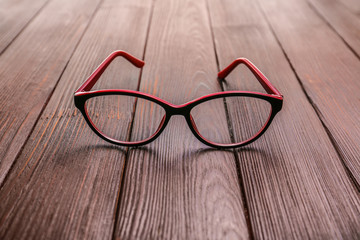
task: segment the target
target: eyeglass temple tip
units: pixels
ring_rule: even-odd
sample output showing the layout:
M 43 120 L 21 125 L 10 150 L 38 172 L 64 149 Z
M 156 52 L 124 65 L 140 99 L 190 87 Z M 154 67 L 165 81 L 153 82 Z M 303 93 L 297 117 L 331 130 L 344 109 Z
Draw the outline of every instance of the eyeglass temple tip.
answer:
M 245 64 L 252 72 L 263 87 L 269 94 L 272 94 L 281 95 L 278 90 L 274 87 L 260 70 L 249 60 L 245 58 L 237 58 L 228 66 L 218 73 L 218 78 L 222 80 L 226 78 L 240 63 Z
M 121 56 L 123 57 L 130 62 L 135 66 L 139 68 L 142 68 L 145 64 L 145 62 L 141 60 L 122 50 L 118 50 L 113 52 L 100 64 L 100 65 L 91 75 L 80 87 L 76 92 L 83 91 L 90 91 L 100 77 L 108 66 L 116 57 Z
M 114 52 L 111 54 L 115 55 L 114 57 L 118 56 L 122 56 L 123 57 L 129 61 L 135 66 L 139 68 L 142 68 L 145 64 L 145 62 L 124 51 L 122 50 L 118 50 Z
M 218 78 L 221 79 L 225 79 L 235 67 L 241 63 L 246 63 L 244 62 L 249 61 L 245 58 L 238 58 L 236 59 L 228 66 L 218 73 Z

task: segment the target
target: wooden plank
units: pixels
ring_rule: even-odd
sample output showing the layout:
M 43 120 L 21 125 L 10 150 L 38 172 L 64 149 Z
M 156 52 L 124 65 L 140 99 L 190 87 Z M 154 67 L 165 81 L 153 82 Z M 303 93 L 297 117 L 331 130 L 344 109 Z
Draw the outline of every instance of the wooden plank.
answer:
M 216 44 L 216 48 L 221 68 L 225 67 L 237 57 L 246 57 L 253 61 L 279 90 L 284 96 L 284 105 L 282 110 L 264 135 L 248 147 L 237 151 L 241 174 L 243 181 L 251 225 L 255 239 L 339 239 L 344 238 L 355 239 L 359 237 L 360 211 L 359 194 L 348 177 L 340 160 L 323 126 L 305 95 L 274 36 L 268 26 L 259 7 L 256 2 L 228 0 L 227 1 L 209 0 L 209 6 Z M 263 1 L 264 8 L 272 18 L 279 17 L 276 22 L 278 26 L 291 25 L 290 15 L 295 16 L 302 14 L 310 19 L 312 15 L 302 12 L 302 9 L 282 9 L 279 5 L 285 4 L 289 1 L 281 1 L 277 4 L 272 1 Z M 250 78 L 245 69 L 238 68 L 227 78 L 224 85 L 226 89 L 256 90 L 262 87 L 254 78 Z M 299 47 L 304 41 L 293 43 L 301 36 L 294 36 L 288 35 L 283 40 Z M 228 104 L 229 112 L 235 107 Z M 289 8 L 297 4 L 289 2 Z M 304 27 L 304 31 L 311 29 Z
M 90 26 L 79 44 L 50 100 L 12 170 L 0 193 L 0 239 L 111 239 L 114 225 L 119 185 L 121 179 L 126 149 L 117 147 L 107 144 L 92 132 L 79 112 L 75 110 L 73 99 L 73 93 L 102 60 L 115 49 L 123 48 L 140 58 L 143 53 L 150 11 L 150 1 L 124 1 L 106 0 L 101 6 L 94 17 Z M 140 70 L 121 59 L 110 66 L 95 87 L 102 88 L 112 87 L 117 88 L 122 87 L 136 89 Z M 62 1 L 66 9 L 76 10 L 76 6 L 71 6 L 71 1 L 66 3 Z M 61 31 L 54 36 L 60 37 Z
M 188 129 L 185 119 L 180 116 L 174 116 L 160 137 L 149 145 L 139 149 L 130 149 L 120 199 L 120 206 L 115 234 L 116 239 L 142 239 L 146 238 L 157 239 L 249 239 L 233 152 L 208 148 L 199 142 Z M 222 91 L 216 79 L 217 69 L 205 1 L 173 1 L 157 0 L 155 4 L 145 56 L 146 65 L 143 71 L 140 90 L 160 97 L 175 104 L 180 104 L 212 92 Z M 154 119 L 151 109 L 137 105 L 133 127 L 132 138 L 143 136 L 145 124 Z M 216 112 L 213 118 L 212 128 L 218 127 L 219 131 L 228 132 L 223 103 L 219 106 L 213 105 L 204 108 L 204 112 Z
M 360 17 L 352 12 L 342 4 L 340 2 L 333 0 L 310 0 L 310 2 L 315 9 L 334 29 L 344 40 L 357 55 L 360 59 Z M 360 11 L 360 1 L 357 1 L 359 9 Z
M 358 0 L 338 0 L 339 2 L 345 6 L 351 11 L 355 14 L 359 15 L 360 11 L 360 4 Z
M 281 44 L 289 58 L 307 93 L 329 133 L 343 160 L 346 167 L 349 171 L 350 176 L 356 181 L 356 185 L 360 190 L 360 163 L 359 159 L 360 153 L 360 126 L 358 123 L 360 118 L 359 101 L 360 84 L 359 80 L 360 72 L 360 61 L 348 48 L 343 42 L 315 12 L 310 8 L 308 4 L 294 1 L 294 5 L 288 0 L 286 4 L 276 1 L 261 3 Z M 279 23 L 286 19 L 286 24 Z M 273 14 L 277 12 L 280 14 Z
M 0 103 L 1 107 L 0 122 L 0 186 L 11 167 L 16 157 L 29 135 L 39 115 L 56 85 L 58 80 L 86 27 L 100 0 L 93 0 L 89 2 L 80 1 L 72 2 L 54 1 L 47 5 L 43 10 L 0 57 L 0 86 L 1 92 Z
M 0 55 L 6 48 L 27 25 L 42 9 L 49 0 L 41 0 L 33 1 L 21 0 L 17 1 L 9 0 L 0 1 Z

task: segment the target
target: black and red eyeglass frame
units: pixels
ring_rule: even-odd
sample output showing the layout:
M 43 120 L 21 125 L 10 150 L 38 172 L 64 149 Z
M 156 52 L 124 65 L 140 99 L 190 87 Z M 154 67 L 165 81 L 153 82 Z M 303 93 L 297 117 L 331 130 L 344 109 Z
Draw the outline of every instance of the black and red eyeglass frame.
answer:
M 282 109 L 283 97 L 280 93 L 261 72 L 259 69 L 246 58 L 239 58 L 234 61 L 227 67 L 218 73 L 218 79 L 224 79 L 238 64 L 243 64 L 249 68 L 268 94 L 258 92 L 244 91 L 226 91 L 209 94 L 181 105 L 175 105 L 149 94 L 137 91 L 121 89 L 111 89 L 90 91 L 92 88 L 109 65 L 116 57 L 121 56 L 138 68 L 142 68 L 145 62 L 136 58 L 124 51 L 119 50 L 110 54 L 98 67 L 90 76 L 76 91 L 74 95 L 75 106 L 79 109 L 91 129 L 101 138 L 111 143 L 124 146 L 140 146 L 154 141 L 161 133 L 165 128 L 172 115 L 183 115 L 196 138 L 206 145 L 217 148 L 233 148 L 246 145 L 258 139 L 267 129 L 277 113 Z M 271 112 L 264 126 L 251 138 L 238 143 L 224 144 L 220 144 L 209 141 L 201 136 L 190 113 L 191 109 L 203 102 L 218 98 L 231 97 L 240 96 L 262 99 L 270 103 L 272 107 Z M 96 127 L 89 117 L 85 105 L 86 101 L 91 98 L 105 95 L 123 95 L 136 97 L 148 100 L 156 103 L 164 108 L 165 114 L 161 121 L 160 125 L 155 133 L 147 139 L 140 141 L 129 142 L 116 140 L 107 136 Z

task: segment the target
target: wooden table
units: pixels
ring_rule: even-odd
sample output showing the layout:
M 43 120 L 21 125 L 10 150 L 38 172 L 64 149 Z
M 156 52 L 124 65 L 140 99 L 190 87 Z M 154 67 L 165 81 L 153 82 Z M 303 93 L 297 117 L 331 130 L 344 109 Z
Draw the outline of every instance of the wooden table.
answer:
M 360 239 L 360 4 L 358 0 L 224 0 L 155 0 L 47 0 L 25 1 L 0 0 L 0 239 Z M 265 91 L 244 69 L 238 68 L 221 87 L 216 77 L 217 72 L 238 57 L 246 57 L 256 64 L 284 96 L 283 108 L 265 134 L 259 140 L 245 147 L 227 151 L 210 148 L 198 141 L 189 130 L 183 116 L 173 117 L 160 137 L 150 144 L 139 148 L 118 147 L 102 140 L 91 131 L 72 101 L 74 92 L 104 58 L 117 49 L 122 49 L 145 61 L 146 65 L 141 71 L 122 59 L 116 59 L 95 86 L 96 89 L 113 88 L 137 89 L 157 96 L 173 104 L 181 104 L 209 93 L 232 89 Z

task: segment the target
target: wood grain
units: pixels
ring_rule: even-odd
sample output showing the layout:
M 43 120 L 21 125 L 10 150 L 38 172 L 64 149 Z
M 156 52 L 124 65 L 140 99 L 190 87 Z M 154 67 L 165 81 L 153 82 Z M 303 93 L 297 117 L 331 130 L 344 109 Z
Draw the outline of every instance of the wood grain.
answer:
M 27 25 L 42 9 L 49 0 L 40 0 L 34 1 L 20 0 L 16 1 L 10 0 L 4 0 L 0 2 L 0 55 L 8 46 L 21 32 Z
M 332 0 L 310 0 L 310 2 L 316 10 L 331 26 L 338 33 L 357 55 L 358 58 L 360 58 L 360 18 L 359 16 L 360 12 L 356 16 L 356 13 L 353 13 L 340 2 Z M 360 10 L 360 1 L 357 1 L 358 9 Z
M 358 81 L 360 76 L 360 61 L 349 49 L 332 29 L 304 2 L 287 1 L 286 4 L 278 1 L 271 1 L 261 3 L 270 23 L 299 78 L 325 126 L 328 130 L 331 137 L 343 160 L 345 165 L 360 190 L 360 163 L 359 159 L 360 153 L 360 131 L 359 118 L 360 120 L 359 102 L 360 82 Z
M 81 37 L 95 10 L 99 0 L 92 0 L 91 2 L 85 1 L 53 1 L 44 8 L 41 12 L 1 56 L 0 61 L 0 86 L 1 92 L 0 103 L 1 107 L 0 114 L 0 186 L 11 167 L 17 155 L 28 137 L 38 118 L 40 113 L 45 105 L 65 67 L 76 45 Z
M 147 146 L 129 151 L 120 199 L 120 206 L 115 234 L 116 239 L 245 239 L 249 238 L 233 152 L 229 151 L 220 151 L 206 147 L 197 140 L 188 129 L 185 119 L 180 116 L 173 116 L 167 127 L 159 138 Z M 170 1 L 156 0 L 145 55 L 146 65 L 141 78 L 140 90 L 160 97 L 175 104 L 180 104 L 209 93 L 221 90 L 216 78 L 217 68 L 205 1 Z M 136 110 L 132 136 L 141 136 L 150 118 L 150 108 L 143 109 L 138 106 Z M 206 121 L 213 121 L 212 127 L 227 132 L 226 115 L 221 115 L 224 110 L 223 106 L 213 106 L 214 110 L 207 108 L 203 111 L 215 111 L 220 115 Z M 135 117 L 142 113 L 141 118 Z
M 242 0 L 156 1 L 99 0 L 81 1 L 60 0 L 14 1 L 0 0 L 0 59 L 0 239 L 252 239 L 360 239 L 359 146 L 359 62 L 357 44 L 358 1 L 346 0 L 340 2 L 317 0 L 260 0 L 254 2 Z M 218 67 L 222 68 L 238 57 L 247 57 L 255 63 L 284 95 L 284 107 L 263 137 L 249 146 L 231 151 L 220 151 L 201 144 L 192 134 L 182 116 L 174 116 L 161 136 L 150 145 L 129 149 L 108 144 L 93 133 L 74 106 L 73 92 L 109 53 L 116 49 L 121 49 L 147 61 L 143 72 L 120 58 L 113 62 L 96 85 L 96 89 L 113 88 L 139 89 L 178 105 L 208 93 L 222 91 L 216 77 Z M 231 126 L 237 126 L 237 116 L 225 114 L 223 105 L 211 103 L 198 112 L 203 115 L 204 130 L 227 131 L 230 116 Z M 140 138 L 155 126 L 156 112 L 153 106 L 147 107 L 137 103 L 130 139 Z M 223 83 L 223 88 L 264 91 L 250 72 L 240 66 Z M 113 128 L 126 134 L 131 130 L 127 127 L 118 125 Z M 228 103 L 228 111 L 239 108 Z
M 72 57 L 53 94 L 16 162 L 6 182 L 0 192 L 0 239 L 111 239 L 115 222 L 115 214 L 117 206 L 119 186 L 121 180 L 126 149 L 117 147 L 107 144 L 92 132 L 79 112 L 75 108 L 73 100 L 73 93 L 102 60 L 115 49 L 125 49 L 140 59 L 144 50 L 146 33 L 150 14 L 150 1 L 120 1 L 106 0 L 100 7 Z M 136 89 L 140 71 L 122 59 L 114 62 L 115 67 L 110 67 L 96 85 L 97 89 L 109 86 L 116 88 L 122 87 Z M 68 3 L 62 2 L 69 8 L 81 14 L 80 10 Z M 64 60 L 64 56 L 58 56 L 57 64 Z M 81 6 L 86 2 L 76 1 Z M 85 5 L 90 6 L 88 0 Z M 61 11 L 58 5 L 56 10 Z M 54 38 L 60 36 L 56 34 Z
M 221 67 L 225 67 L 234 59 L 238 57 L 246 57 L 253 61 L 279 90 L 284 96 L 284 107 L 263 137 L 246 148 L 237 150 L 237 156 L 243 181 L 251 225 L 255 239 L 355 239 L 359 237 L 360 211 L 359 193 L 347 175 L 342 163 L 316 113 L 303 92 L 287 60 L 265 20 L 261 10 L 255 2 L 230 0 L 226 1 L 209 0 L 209 6 L 219 62 Z M 263 1 L 264 8 L 270 17 L 278 17 L 276 23 L 281 26 L 292 25 L 291 18 L 303 13 L 302 9 L 291 10 L 280 8 L 286 1 Z M 227 89 L 258 90 L 260 85 L 254 78 L 249 78 L 247 72 L 240 68 L 231 73 L 223 86 Z M 297 47 L 305 45 L 299 39 L 299 34 L 294 33 L 286 36 L 283 41 Z M 297 4 L 289 2 L 289 7 Z M 306 18 L 310 17 L 305 10 Z M 312 62 L 312 66 L 320 63 Z M 236 106 L 228 105 L 229 109 Z M 321 100 L 326 101 L 327 97 Z
M 356 14 L 359 15 L 360 11 L 360 4 L 358 0 L 340 0 L 342 1 L 338 1 L 345 6 L 351 11 Z

